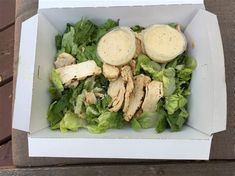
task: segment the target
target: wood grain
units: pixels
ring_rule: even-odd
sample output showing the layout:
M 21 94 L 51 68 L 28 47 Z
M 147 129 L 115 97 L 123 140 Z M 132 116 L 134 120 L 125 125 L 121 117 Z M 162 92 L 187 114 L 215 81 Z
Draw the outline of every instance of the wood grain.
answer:
M 8 27 L 8 26 L 13 24 L 15 20 L 15 0 L 0 0 L 0 31 L 7 27 Z
M 0 146 L 0 167 L 12 166 L 12 148 L 11 141 L 10 141 L 6 143 L 5 144 Z M 1 171 L 0 174 L 1 176 Z
M 5 86 L 0 87 L 0 142 L 7 138 L 9 138 L 9 136 L 11 136 L 11 121 L 12 115 L 11 117 L 12 107 L 12 90 L 13 82 L 10 82 L 4 85 Z
M 123 165 L 120 164 L 116 165 L 110 165 L 96 166 L 92 165 L 86 166 L 80 165 L 82 166 L 64 167 L 52 167 L 34 168 L 30 168 L 6 169 L 0 170 L 0 175 L 8 176 L 15 175 L 29 176 L 33 175 L 36 176 L 51 175 L 61 176 L 65 175 L 74 176 L 91 176 L 95 175 L 100 176 L 121 176 L 125 175 L 132 176 L 235 176 L 235 162 L 218 162 L 212 161 L 210 162 L 186 163 L 161 164 L 156 165 L 154 164 L 142 164 L 132 165 L 134 164 L 128 165 L 129 164 Z
M 1 39 L 0 46 L 0 85 L 1 85 L 7 80 L 12 79 L 13 73 L 13 64 L 14 46 L 14 25 L 13 25 L 1 32 L 0 33 L 0 41 Z

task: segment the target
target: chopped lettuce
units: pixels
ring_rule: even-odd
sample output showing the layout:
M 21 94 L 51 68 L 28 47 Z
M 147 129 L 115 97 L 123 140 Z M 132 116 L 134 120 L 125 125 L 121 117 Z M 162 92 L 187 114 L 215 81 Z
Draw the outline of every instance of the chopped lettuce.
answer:
M 122 114 L 118 112 L 111 112 L 105 111 L 107 112 L 104 112 L 99 116 L 97 120 L 97 124 L 93 125 L 90 125 L 86 126 L 89 132 L 94 133 L 102 133 L 111 128 L 115 128 L 119 129 L 123 127 L 123 121 Z
M 77 63 L 83 62 L 89 60 L 94 60 L 98 66 L 102 66 L 102 61 L 98 58 L 96 49 L 96 45 L 94 44 L 87 46 L 82 46 L 78 48 L 77 49 L 75 52 L 76 53 L 75 56 L 76 54 Z
M 178 24 L 173 22 L 171 23 L 167 24 L 173 28 L 176 28 Z
M 76 114 L 80 117 L 84 116 L 83 115 L 84 104 L 85 96 L 85 92 L 87 91 L 82 91 L 82 93 L 77 96 L 76 100 L 76 104 L 74 108 L 74 110 L 75 114 Z
M 122 113 L 118 112 L 112 112 L 106 111 L 108 112 L 103 112 L 98 118 L 98 127 L 101 128 L 107 129 L 111 128 L 115 128 L 119 129 L 123 127 L 123 122 Z
M 51 103 L 50 107 L 49 105 L 48 114 L 47 112 L 48 117 L 47 117 L 50 127 L 52 128 L 59 122 L 60 122 L 64 115 L 64 110 L 68 109 L 72 106 L 71 105 L 69 101 L 69 100 L 71 96 L 71 91 L 66 90 L 59 100 L 57 100 Z
M 183 108 L 187 103 L 187 99 L 183 96 L 180 94 L 174 94 L 170 96 L 165 98 L 165 104 L 164 106 L 167 111 L 169 115 L 174 114 L 174 112 L 181 108 Z
M 66 132 L 67 130 L 76 131 L 80 128 L 81 128 L 86 126 L 86 122 L 85 120 L 80 118 L 75 114 L 69 111 L 67 111 L 64 116 L 62 120 L 60 122 L 60 128 L 61 132 Z
M 75 32 L 74 41 L 78 46 L 86 44 L 90 42 L 91 42 L 95 35 L 97 29 L 97 25 L 96 25 L 89 20 L 83 18 L 74 25 Z
M 54 70 L 56 69 L 53 69 L 51 70 L 50 79 L 53 85 L 60 95 L 64 90 L 64 88 L 61 80 L 59 74 Z M 52 94 L 56 94 L 55 93 L 54 91 L 56 90 L 51 90 L 54 88 L 51 88 L 50 91 Z
M 61 48 L 67 53 L 70 53 L 74 55 L 75 53 L 76 48 L 77 50 L 77 44 L 74 43 L 75 31 L 74 27 L 70 27 L 70 29 L 66 34 L 65 32 L 62 38 Z
M 164 68 L 154 76 L 155 79 L 163 82 L 163 90 L 164 96 L 169 96 L 174 93 L 174 92 L 176 88 L 175 79 L 175 70 L 172 68 L 170 67 L 166 69 Z
M 136 73 L 139 74 L 141 73 L 141 69 L 142 70 L 146 73 L 150 75 L 151 77 L 155 77 L 153 76 L 155 75 L 161 70 L 161 66 L 157 63 L 153 61 L 150 60 L 150 58 L 143 54 L 140 54 L 137 59 L 136 69 Z
M 170 115 L 167 116 L 167 121 L 172 131 L 179 131 L 182 127 L 183 125 L 186 121 L 188 117 L 188 113 L 185 108 L 180 108 L 182 109 L 177 110 L 174 114 Z
M 112 98 L 106 93 L 109 85 L 109 80 L 106 79 L 103 74 L 89 77 L 83 80 L 79 80 L 78 86 L 72 87 L 64 87 L 58 73 L 52 68 L 50 79 L 52 84 L 49 90 L 52 98 L 52 102 L 48 110 L 48 120 L 51 130 L 59 129 L 63 132 L 69 131 L 76 131 L 80 128 L 85 128 L 91 133 L 103 133 L 112 128 L 122 128 L 124 124 L 123 115 L 121 111 L 117 112 L 109 112 L 109 108 Z M 184 53 L 170 62 L 165 64 L 161 64 L 157 63 L 144 54 L 140 54 L 137 58 L 136 63 L 136 74 L 144 74 L 152 78 L 152 80 L 157 80 L 162 82 L 164 95 L 156 105 L 156 112 L 144 112 L 138 116 L 134 117 L 131 121 L 131 127 L 138 132 L 140 129 L 153 128 L 159 133 L 169 128 L 173 131 L 179 131 L 187 120 L 189 115 L 187 111 L 187 97 L 191 94 L 190 87 L 190 81 L 197 64 L 196 60 Z M 83 62 L 89 60 L 94 60 L 99 67 L 102 67 L 102 62 L 97 55 L 97 44 L 101 37 L 114 28 L 119 25 L 119 20 L 108 19 L 104 24 L 98 25 L 87 19 L 83 18 L 75 24 L 67 24 L 66 28 L 63 34 L 59 34 L 55 36 L 55 44 L 57 51 L 57 55 L 63 52 L 69 53 L 76 59 L 76 63 Z M 93 92 L 96 96 L 96 104 L 90 105 L 85 102 L 86 92 Z M 141 32 L 145 27 L 137 25 L 130 27 L 135 32 Z M 176 23 L 170 23 L 169 25 L 174 28 L 178 27 Z
M 145 30 L 145 28 L 139 25 L 134 25 L 136 26 L 132 26 L 131 29 L 135 32 L 141 32 L 144 28 Z
M 99 26 L 97 30 L 96 37 L 94 39 L 95 42 L 97 43 L 101 37 L 111 30 L 113 28 L 118 26 L 119 24 L 119 20 L 115 21 L 111 19 L 108 19 L 103 25 Z
M 132 129 L 135 129 L 133 130 L 138 131 L 142 128 L 140 124 L 137 119 L 138 118 L 133 118 L 131 121 L 131 125 Z

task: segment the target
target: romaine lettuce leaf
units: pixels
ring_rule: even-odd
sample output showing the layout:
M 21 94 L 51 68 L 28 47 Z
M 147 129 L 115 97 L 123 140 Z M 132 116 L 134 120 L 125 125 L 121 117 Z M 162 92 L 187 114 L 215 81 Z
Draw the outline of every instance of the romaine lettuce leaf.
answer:
M 137 59 L 136 69 L 136 73 L 139 74 L 141 73 L 141 69 L 142 70 L 147 73 L 152 77 L 156 74 L 161 70 L 161 66 L 157 63 L 153 61 L 145 55 L 144 54 L 140 54 Z
M 96 37 L 94 38 L 94 42 L 97 43 L 102 36 L 103 36 L 113 28 L 118 26 L 119 24 L 119 20 L 115 21 L 111 19 L 108 19 L 103 25 L 99 26 L 97 30 Z
M 49 105 L 48 114 L 47 112 L 48 117 L 47 117 L 50 127 L 52 128 L 59 122 L 60 122 L 64 115 L 64 112 L 65 110 L 70 108 L 71 106 L 70 102 L 69 101 L 71 97 L 71 91 L 67 90 L 66 90 L 59 100 L 57 100 L 51 103 L 50 107 Z
M 51 71 L 50 78 L 51 81 L 54 86 L 60 95 L 64 90 L 64 88 L 61 80 L 59 74 L 54 70 L 56 69 L 52 69 Z
M 105 111 L 107 112 L 103 112 L 98 118 L 98 127 L 101 128 L 107 129 L 112 128 L 117 128 L 119 129 L 123 127 L 123 122 L 122 113 L 118 112 L 113 112 Z
M 82 18 L 81 20 L 77 22 L 74 26 L 75 32 L 74 41 L 78 46 L 90 43 L 95 35 L 97 28 L 97 26 L 89 20 L 85 19 L 86 18 Z
M 85 120 L 80 118 L 75 114 L 69 111 L 67 111 L 64 116 L 63 118 L 60 122 L 60 131 L 62 132 L 66 132 L 67 130 L 76 131 L 80 128 L 81 128 L 86 126 L 86 122 Z
M 185 108 L 180 108 L 182 109 L 177 110 L 174 114 L 170 115 L 167 116 L 167 121 L 172 131 L 179 131 L 182 127 L 183 125 L 186 121 L 188 117 L 189 116 L 187 110 L 186 112 Z
M 132 26 L 131 29 L 135 32 L 141 32 L 144 28 L 145 30 L 145 28 L 139 25 L 134 25 L 136 26 Z
M 142 128 L 139 122 L 138 122 L 137 118 L 132 118 L 131 123 L 132 130 L 133 129 L 136 131 L 138 131 Z
M 170 115 L 175 113 L 174 112 L 181 108 L 183 108 L 187 103 L 187 99 L 183 96 L 180 94 L 173 94 L 173 95 L 166 97 L 165 98 L 165 103 L 164 108 L 168 111 L 166 112 Z

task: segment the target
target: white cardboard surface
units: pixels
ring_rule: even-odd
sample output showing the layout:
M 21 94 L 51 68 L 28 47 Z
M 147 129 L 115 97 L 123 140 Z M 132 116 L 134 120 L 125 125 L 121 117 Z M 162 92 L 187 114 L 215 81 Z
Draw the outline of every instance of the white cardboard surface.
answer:
M 53 67 L 53 63 L 56 52 L 55 43 L 55 36 L 59 33 L 56 29 L 42 14 L 38 14 L 38 33 L 37 40 L 36 53 L 34 69 L 35 69 L 34 74 L 34 80 L 33 87 L 31 119 L 30 125 L 29 132 L 35 132 L 44 128 L 48 126 L 47 115 L 48 104 L 51 102 L 50 95 L 48 91 L 50 86 L 49 75 Z M 32 37 L 30 33 L 28 35 L 29 38 Z
M 67 137 L 61 137 L 62 134 L 53 136 L 51 131 L 47 127 L 46 117 L 45 117 L 49 103 L 49 97 L 46 92 L 49 86 L 48 77 L 55 53 L 54 36 L 58 31 L 63 32 L 66 22 L 74 22 L 83 16 L 85 16 L 100 23 L 108 18 L 121 19 L 121 25 L 128 25 L 139 24 L 144 26 L 158 22 L 160 23 L 177 22 L 186 26 L 199 9 L 204 7 L 203 4 L 188 5 L 182 5 L 134 7 L 118 7 L 106 8 L 102 7 L 96 8 L 46 9 L 39 10 L 39 22 L 33 18 L 28 20 L 23 24 L 22 33 L 21 49 L 24 57 L 19 61 L 23 62 L 23 67 L 20 63 L 17 80 L 17 85 L 16 98 L 13 123 L 13 128 L 31 132 L 28 138 L 30 156 L 69 157 L 115 158 L 184 159 L 208 159 L 212 137 L 201 132 L 188 127 L 180 133 L 176 134 L 163 133 L 155 138 L 149 138 L 149 132 L 138 134 L 130 134 L 131 137 L 125 138 L 125 130 L 110 133 L 109 138 L 100 138 L 95 135 L 89 138 L 85 133 L 79 133 L 78 136 L 70 134 L 66 134 Z M 218 89 L 214 87 L 214 70 L 218 68 L 224 71 L 223 64 L 223 54 L 221 48 L 221 41 L 217 21 L 212 19 L 211 24 L 217 28 L 215 33 L 211 36 L 206 33 L 202 29 L 201 45 L 198 45 L 197 52 L 208 45 L 203 45 L 205 37 L 219 37 L 218 42 L 213 46 L 213 40 L 208 44 L 214 47 L 219 47 L 218 53 L 213 56 L 218 56 L 212 64 L 221 64 L 217 67 L 211 67 L 212 61 L 207 61 L 211 56 L 209 51 L 205 54 L 199 54 L 199 65 L 193 79 L 192 86 L 194 86 L 193 94 L 191 100 L 195 101 L 195 97 L 205 97 L 210 100 L 203 104 L 208 107 L 209 111 L 204 109 L 199 108 L 197 113 L 203 116 L 199 118 L 194 114 L 188 124 L 208 134 L 213 130 L 218 131 L 225 128 L 224 118 L 224 111 L 226 107 L 224 100 L 219 104 L 223 112 L 214 117 L 216 112 L 213 106 L 214 101 L 218 99 L 215 95 L 218 90 L 226 91 L 223 83 L 219 84 Z M 198 28 L 197 19 L 195 24 L 191 23 L 191 31 L 189 26 L 185 32 L 192 37 L 188 40 L 196 42 L 193 37 L 201 28 Z M 28 79 L 23 79 L 24 72 L 30 75 L 34 75 L 34 81 L 32 76 Z M 198 126 L 197 120 L 205 116 L 204 121 Z M 201 86 L 205 87 L 205 92 L 200 94 L 196 94 L 201 90 Z M 197 53 L 190 49 L 193 56 L 197 58 Z M 39 2 L 48 2 L 48 8 L 51 7 L 49 1 L 42 0 Z M 203 11 L 200 18 L 208 14 Z M 141 15 L 138 15 L 139 9 L 143 9 Z M 222 73 L 218 79 L 224 78 L 224 73 Z M 29 50 L 27 46 L 32 46 L 33 50 Z M 36 49 L 36 36 L 38 35 L 37 44 L 38 44 Z M 217 120 L 223 125 L 217 125 Z M 29 67 L 29 69 L 24 69 L 25 65 Z M 213 79 L 208 80 L 210 74 Z M 27 95 L 23 96 L 25 91 L 27 91 Z M 39 24 L 38 34 L 36 30 Z M 37 59 L 34 66 L 34 58 Z M 195 86 L 196 81 L 200 83 Z M 31 111 L 31 100 L 33 106 Z M 142 139 L 137 137 L 142 135 Z M 204 20 L 210 20 L 209 17 Z M 32 91 L 33 93 L 33 102 L 32 99 Z M 222 96 L 226 96 L 225 92 Z M 204 99 L 200 103 L 204 103 Z M 33 40 L 30 36 L 33 35 Z M 187 133 L 191 130 L 192 133 Z M 101 1 L 103 3 L 108 1 Z M 47 8 L 42 6 L 40 8 Z M 215 126 L 210 124 L 216 124 Z
M 178 23 L 182 25 L 182 27 L 186 27 L 193 17 L 194 17 L 198 10 L 205 7 L 201 4 L 191 5 L 187 4 L 185 5 L 168 5 L 148 6 L 142 7 L 144 6 L 128 6 L 108 7 L 110 8 L 104 7 L 98 7 L 96 8 L 92 7 L 70 8 L 42 9 L 38 11 L 45 15 L 50 22 L 62 33 L 65 29 L 65 24 L 70 23 L 76 23 L 80 18 L 85 17 L 97 23 L 97 24 L 101 24 L 109 18 L 114 19 L 120 19 L 120 25 L 123 26 L 127 25 L 132 26 L 138 24 L 142 26 L 147 26 L 156 23 L 165 23 L 174 22 Z M 170 15 L 164 15 L 166 14 L 172 14 Z
M 166 139 L 162 140 L 136 139 L 91 139 L 77 138 L 76 140 L 73 138 L 34 138 L 28 137 L 29 147 L 29 156 L 34 157 L 68 157 L 75 158 L 73 157 L 86 158 L 119 158 L 142 159 L 187 159 L 208 160 L 210 151 L 211 137 L 207 140 L 170 140 Z
M 161 5 L 180 4 L 203 4 L 203 0 L 128 0 L 130 1 L 122 0 L 39 0 L 39 9 L 52 8 L 65 8 L 84 7 L 103 7 L 122 6 L 130 6 L 157 5 Z
M 189 106 L 190 116 L 187 124 L 209 135 L 216 132 L 220 131 L 225 130 L 226 126 L 226 115 L 227 111 L 226 94 L 225 72 L 223 51 L 221 38 L 218 24 L 217 17 L 213 14 L 203 10 L 199 10 L 197 14 L 186 28 L 185 33 L 189 43 L 189 53 L 196 58 L 198 64 L 197 68 L 193 74 L 192 83 L 191 81 L 192 94 L 190 97 L 190 101 Z
M 38 15 L 36 15 L 22 23 L 21 36 L 19 53 L 18 70 L 17 74 L 16 91 L 13 114 L 13 122 L 12 127 L 23 131 L 29 131 L 30 119 L 31 108 L 32 98 L 33 84 L 34 66 L 36 50 L 37 31 L 38 23 Z

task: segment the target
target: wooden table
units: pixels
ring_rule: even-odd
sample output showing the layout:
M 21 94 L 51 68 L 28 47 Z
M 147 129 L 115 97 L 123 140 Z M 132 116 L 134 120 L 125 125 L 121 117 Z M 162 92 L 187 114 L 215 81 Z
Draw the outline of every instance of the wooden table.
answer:
M 20 28 L 21 22 L 35 14 L 37 10 L 37 0 L 8 0 L 0 0 L 0 167 L 5 168 L 0 170 L 0 175 L 55 175 L 59 176 L 64 174 L 71 175 L 76 175 L 80 172 L 80 175 L 139 175 L 180 175 L 184 176 L 219 175 L 235 175 L 235 17 L 235 0 L 205 0 L 206 8 L 218 16 L 224 47 L 225 58 L 228 101 L 228 115 L 227 130 L 214 135 L 210 157 L 210 161 L 173 161 L 151 160 L 136 160 L 92 159 L 44 158 L 28 158 L 27 147 L 26 133 L 18 130 L 11 131 L 11 111 L 12 97 L 14 97 L 13 88 L 15 85 L 15 76 L 13 79 L 13 64 L 14 66 L 14 76 L 16 73 L 19 47 Z M 12 152 L 11 147 L 13 147 L 13 161 L 12 158 Z M 27 166 L 38 166 L 31 168 Z

